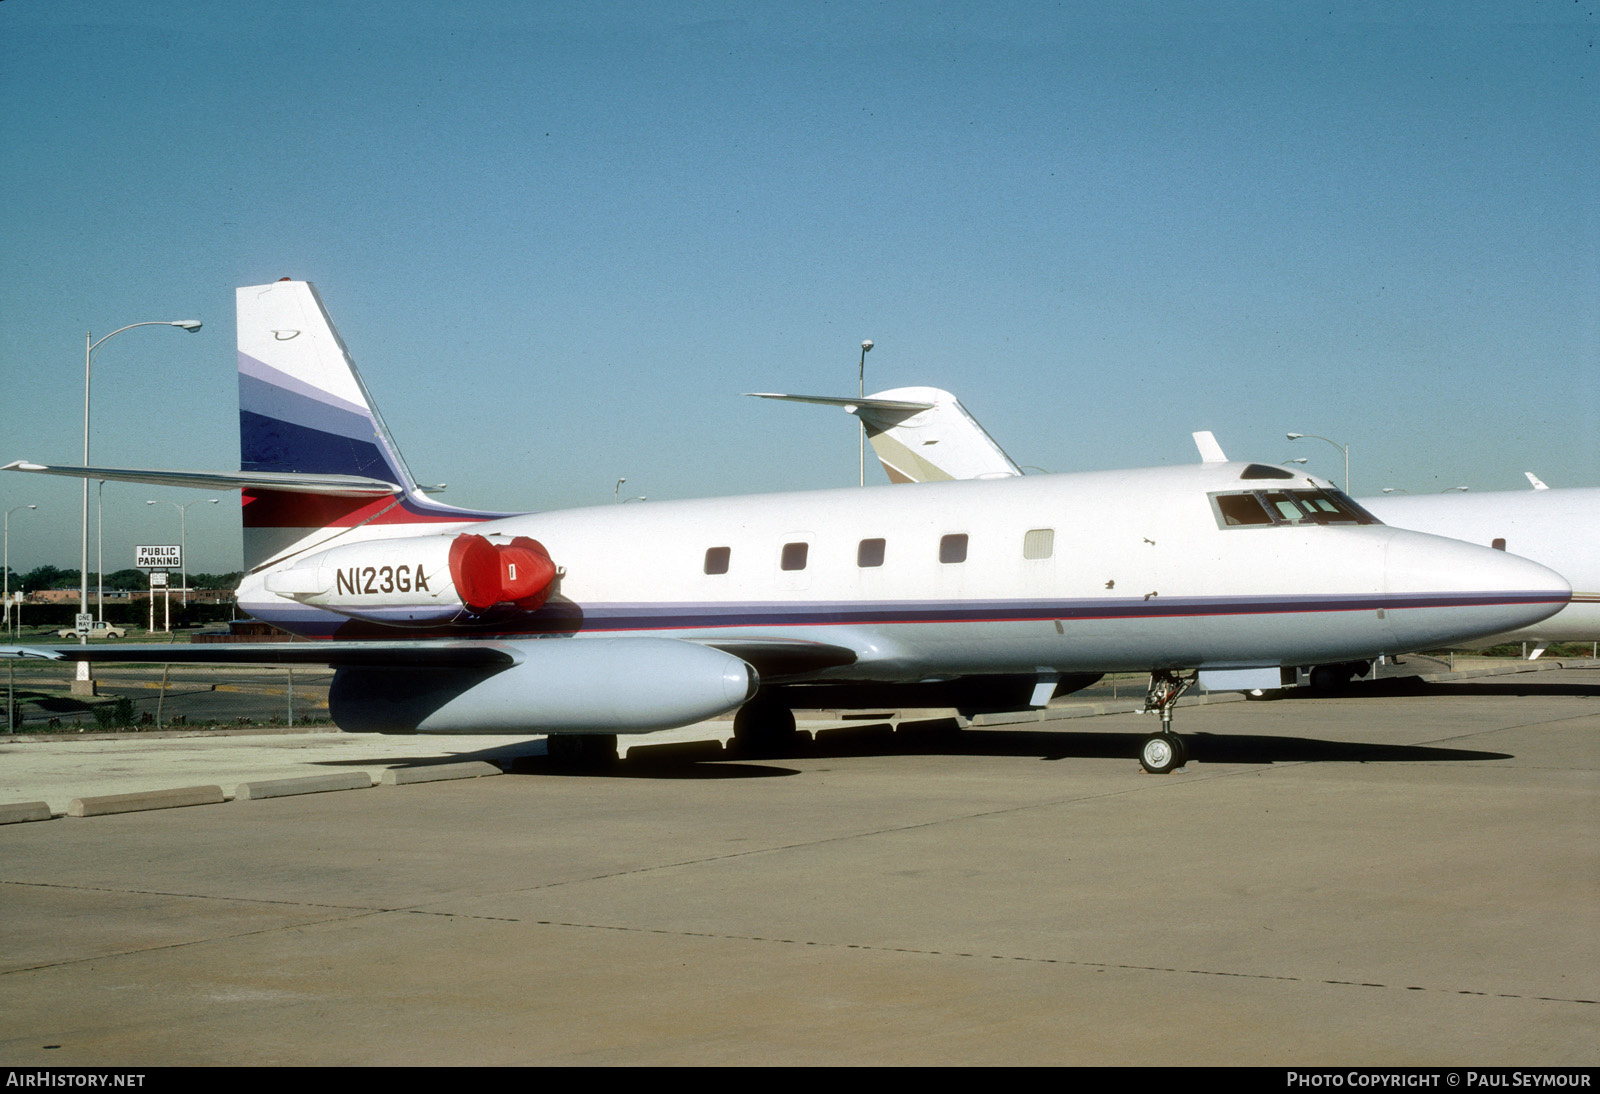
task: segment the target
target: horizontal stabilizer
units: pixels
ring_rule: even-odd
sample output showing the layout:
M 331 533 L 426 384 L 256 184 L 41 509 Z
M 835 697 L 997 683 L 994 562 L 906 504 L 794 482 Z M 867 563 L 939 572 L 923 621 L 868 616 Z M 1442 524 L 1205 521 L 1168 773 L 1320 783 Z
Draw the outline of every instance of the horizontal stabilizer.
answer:
M 747 396 L 844 407 L 852 414 L 860 411 L 917 412 L 933 409 L 934 403 L 884 399 L 872 397 L 833 397 L 770 393 L 745 393 Z
M 277 472 L 187 471 L 148 469 L 87 467 L 72 465 L 45 465 L 19 460 L 6 465 L 0 469 L 74 477 L 213 490 L 250 489 L 344 497 L 376 497 L 399 494 L 402 488 L 397 484 L 356 475 Z

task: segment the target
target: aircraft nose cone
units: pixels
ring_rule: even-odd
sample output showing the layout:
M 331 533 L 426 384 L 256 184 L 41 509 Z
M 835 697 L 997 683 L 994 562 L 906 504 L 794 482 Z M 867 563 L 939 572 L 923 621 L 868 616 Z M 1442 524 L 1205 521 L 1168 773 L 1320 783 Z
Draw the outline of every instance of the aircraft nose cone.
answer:
M 1419 533 L 1397 531 L 1387 548 L 1385 562 L 1387 592 L 1391 603 L 1390 622 L 1401 650 L 1428 649 L 1527 627 L 1556 613 L 1570 601 L 1572 588 L 1560 574 L 1529 560 L 1486 547 Z

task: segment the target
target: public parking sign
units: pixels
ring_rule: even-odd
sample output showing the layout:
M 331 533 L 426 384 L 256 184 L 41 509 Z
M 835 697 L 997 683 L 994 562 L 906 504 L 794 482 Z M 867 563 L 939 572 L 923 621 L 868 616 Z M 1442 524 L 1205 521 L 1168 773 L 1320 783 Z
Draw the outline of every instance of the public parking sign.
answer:
M 136 547 L 136 568 L 143 570 L 182 570 L 182 551 L 180 545 L 141 545 Z

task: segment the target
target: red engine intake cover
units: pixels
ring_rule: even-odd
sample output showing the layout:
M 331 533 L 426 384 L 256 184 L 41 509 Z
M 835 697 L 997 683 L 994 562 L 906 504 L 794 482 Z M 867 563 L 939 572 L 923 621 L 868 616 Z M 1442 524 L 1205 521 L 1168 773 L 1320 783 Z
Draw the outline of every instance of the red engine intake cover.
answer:
M 528 537 L 516 537 L 508 544 L 498 546 L 479 534 L 461 534 L 450 546 L 449 565 L 452 580 L 464 603 L 475 611 L 484 611 L 499 603 L 510 602 L 525 610 L 536 610 L 548 597 L 557 569 L 542 544 Z

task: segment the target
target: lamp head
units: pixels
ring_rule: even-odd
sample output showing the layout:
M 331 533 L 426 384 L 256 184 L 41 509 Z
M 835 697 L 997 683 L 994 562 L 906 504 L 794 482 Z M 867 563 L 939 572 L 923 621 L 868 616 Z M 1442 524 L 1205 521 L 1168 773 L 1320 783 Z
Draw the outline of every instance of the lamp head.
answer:
M 192 320 L 174 321 L 170 324 L 180 328 L 188 332 L 193 333 L 201 329 L 202 325 L 200 320 Z

